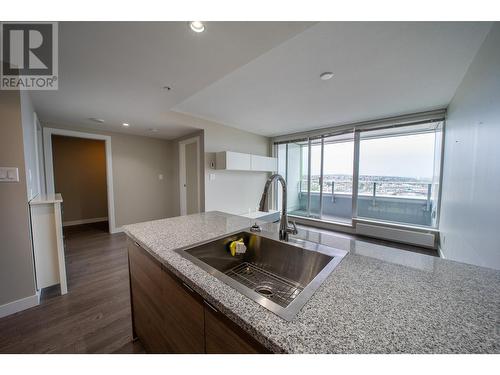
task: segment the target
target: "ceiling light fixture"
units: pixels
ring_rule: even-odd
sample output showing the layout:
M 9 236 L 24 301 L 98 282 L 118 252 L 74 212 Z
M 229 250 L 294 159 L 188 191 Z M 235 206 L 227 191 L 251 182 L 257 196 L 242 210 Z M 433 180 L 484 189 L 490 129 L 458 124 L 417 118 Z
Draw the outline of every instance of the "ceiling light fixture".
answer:
M 189 24 L 190 27 L 194 32 L 199 33 L 203 32 L 205 29 L 205 28 L 204 24 L 200 21 L 191 21 Z
M 331 79 L 334 75 L 332 72 L 324 72 L 320 75 L 320 79 L 324 81 Z
M 158 129 L 154 128 L 150 128 L 149 131 L 152 132 L 158 132 Z
M 131 125 L 128 123 L 123 123 L 122 125 L 125 127 L 129 127 Z

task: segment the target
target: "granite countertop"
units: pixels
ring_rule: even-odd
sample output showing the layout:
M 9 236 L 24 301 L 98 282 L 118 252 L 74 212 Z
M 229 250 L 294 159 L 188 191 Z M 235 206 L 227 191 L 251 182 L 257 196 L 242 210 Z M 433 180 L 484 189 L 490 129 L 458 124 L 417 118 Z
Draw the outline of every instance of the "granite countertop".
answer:
M 248 228 L 254 220 L 218 212 L 197 214 L 124 226 L 126 233 L 212 304 L 273 352 L 306 353 L 500 353 L 500 271 L 478 267 L 338 236 L 300 229 L 297 237 L 349 251 L 342 261 L 291 322 L 285 321 L 179 255 L 173 250 L 186 248 Z M 264 224 L 263 230 L 277 232 L 277 224 Z

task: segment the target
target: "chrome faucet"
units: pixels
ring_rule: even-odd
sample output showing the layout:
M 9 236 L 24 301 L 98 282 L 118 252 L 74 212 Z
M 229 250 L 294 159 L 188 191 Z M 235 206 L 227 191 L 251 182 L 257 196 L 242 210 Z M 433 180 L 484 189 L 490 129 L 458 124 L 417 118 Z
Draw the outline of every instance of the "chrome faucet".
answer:
M 295 222 L 291 222 L 291 227 L 288 222 L 287 209 L 287 192 L 286 181 L 280 174 L 274 174 L 267 179 L 259 206 L 259 211 L 269 212 L 267 206 L 268 193 L 269 189 L 273 181 L 277 179 L 281 183 L 282 187 L 282 209 L 280 221 L 279 235 L 279 239 L 284 241 L 288 241 L 290 233 L 295 235 L 298 233 Z

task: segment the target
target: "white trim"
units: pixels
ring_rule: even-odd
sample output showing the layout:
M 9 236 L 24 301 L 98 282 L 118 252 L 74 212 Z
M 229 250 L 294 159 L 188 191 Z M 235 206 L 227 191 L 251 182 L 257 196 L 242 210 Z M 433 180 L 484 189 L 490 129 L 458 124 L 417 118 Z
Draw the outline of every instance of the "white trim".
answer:
M 180 203 L 180 215 L 186 215 L 187 211 L 186 192 L 185 185 L 186 179 L 185 166 L 186 162 L 185 157 L 185 147 L 187 144 L 196 143 L 197 147 L 197 154 L 196 158 L 197 162 L 197 188 L 198 212 L 201 212 L 200 187 L 200 137 L 196 136 L 185 140 L 179 141 L 179 181 Z
M 108 217 L 100 217 L 98 218 L 93 218 L 77 220 L 68 221 L 64 221 L 63 223 L 63 227 L 73 226 L 78 225 L 93 223 L 103 222 L 108 221 Z
M 0 306 L 0 318 L 1 318 L 38 305 L 40 304 L 40 293 L 38 292 L 31 296 L 14 301 L 8 303 Z
M 36 171 L 37 181 L 38 195 L 42 195 L 41 184 L 40 162 L 39 157 L 39 148 L 42 146 L 38 144 L 38 128 L 43 131 L 39 122 L 36 112 L 33 112 L 34 120 L 33 126 L 34 132 L 35 153 Z
M 45 159 L 45 168 L 47 188 L 47 194 L 54 193 L 54 175 L 52 155 L 52 135 L 60 135 L 80 138 L 101 140 L 105 140 L 106 158 L 107 197 L 108 205 L 109 229 L 109 233 L 117 233 L 117 229 L 115 225 L 115 211 L 114 200 L 113 177 L 112 160 L 111 137 L 104 135 L 67 130 L 63 129 L 49 128 L 43 128 L 44 147 Z
M 351 130 L 373 130 L 388 127 L 405 126 L 417 122 L 437 121 L 435 120 L 445 119 L 447 111 L 445 108 L 435 110 L 416 113 L 406 115 L 382 118 L 354 123 L 347 123 L 331 125 L 311 130 L 284 135 L 271 138 L 271 143 L 282 142 L 288 142 L 300 139 L 304 139 L 322 136 L 327 136 L 340 134 L 353 131 Z
M 67 294 L 67 282 L 65 260 L 64 245 L 62 229 L 61 203 L 57 201 L 54 205 L 54 215 L 56 235 L 57 248 L 57 252 L 59 271 L 59 278 L 61 293 L 61 295 Z

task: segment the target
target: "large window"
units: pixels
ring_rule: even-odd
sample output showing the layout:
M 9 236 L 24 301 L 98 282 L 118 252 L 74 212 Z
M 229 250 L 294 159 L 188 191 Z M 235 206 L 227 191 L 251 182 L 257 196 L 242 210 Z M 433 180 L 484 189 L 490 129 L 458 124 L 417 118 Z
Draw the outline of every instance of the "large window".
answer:
M 355 129 L 337 134 L 316 135 L 299 141 L 277 143 L 275 151 L 278 157 L 279 171 L 287 180 L 288 188 L 287 208 L 290 215 L 325 221 L 350 224 L 353 219 L 386 222 L 425 227 L 437 227 L 441 145 L 442 134 L 441 130 L 442 120 L 408 124 L 401 126 L 381 126 L 377 129 Z

